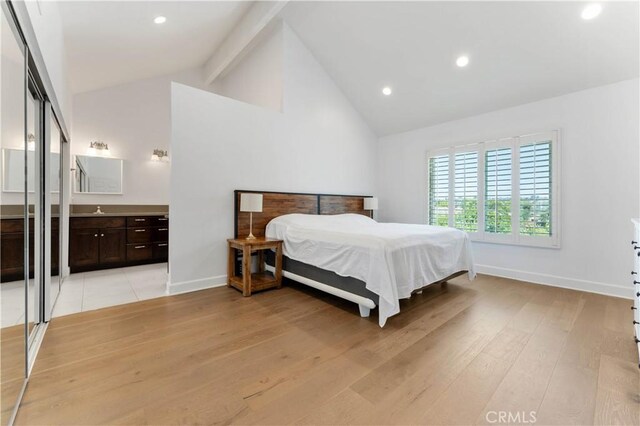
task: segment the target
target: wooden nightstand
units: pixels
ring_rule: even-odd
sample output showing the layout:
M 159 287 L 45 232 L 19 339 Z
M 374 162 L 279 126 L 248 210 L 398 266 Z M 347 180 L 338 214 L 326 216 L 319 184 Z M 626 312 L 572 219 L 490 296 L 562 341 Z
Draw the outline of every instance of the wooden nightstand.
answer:
M 280 288 L 282 281 L 282 240 L 275 240 L 262 238 L 258 238 L 253 240 L 241 239 L 228 239 L 228 279 L 227 286 L 235 288 L 243 292 L 243 296 L 250 296 L 252 292 L 273 288 Z M 264 250 L 276 249 L 275 275 L 264 270 Z M 256 273 L 247 273 L 251 268 L 251 252 L 258 251 L 259 261 L 259 271 Z M 242 257 L 242 276 L 236 276 L 235 268 L 236 258 L 235 250 L 241 250 L 243 254 Z

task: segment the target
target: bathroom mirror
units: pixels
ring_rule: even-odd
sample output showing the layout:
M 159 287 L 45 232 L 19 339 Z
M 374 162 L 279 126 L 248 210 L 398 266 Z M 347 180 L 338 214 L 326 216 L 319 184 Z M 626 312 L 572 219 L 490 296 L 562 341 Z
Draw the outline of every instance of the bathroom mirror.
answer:
M 25 170 L 24 166 L 25 156 L 25 151 L 21 149 L 13 149 L 5 148 L 2 151 L 3 162 L 2 160 L 2 190 L 5 192 L 24 192 L 24 176 Z M 52 151 L 50 168 L 51 180 L 51 192 L 55 193 L 59 193 L 59 182 L 58 177 L 60 173 L 60 154 Z M 35 166 L 35 151 L 27 151 L 28 170 L 34 170 Z M 33 177 L 29 175 L 27 185 L 28 192 L 34 192 L 34 181 Z
M 100 194 L 122 194 L 123 161 L 119 159 L 78 155 L 75 158 L 75 193 Z

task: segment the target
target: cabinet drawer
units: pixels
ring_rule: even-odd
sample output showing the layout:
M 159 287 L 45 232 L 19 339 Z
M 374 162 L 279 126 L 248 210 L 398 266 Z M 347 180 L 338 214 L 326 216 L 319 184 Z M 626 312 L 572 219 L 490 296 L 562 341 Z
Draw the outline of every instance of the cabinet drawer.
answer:
M 126 218 L 122 217 L 99 217 L 101 218 L 72 217 L 70 220 L 70 229 L 93 229 L 116 228 L 126 228 Z
M 152 244 L 127 244 L 127 261 L 137 261 L 148 260 L 152 259 L 153 255 L 153 249 Z
M 166 242 L 163 242 L 159 243 L 154 243 L 153 246 L 153 258 L 159 260 L 165 260 L 165 262 L 168 258 L 168 243 Z
M 152 228 L 127 228 L 127 243 L 144 243 L 152 241 Z
M 22 233 L 24 230 L 24 219 L 2 219 L 0 222 L 0 231 L 2 234 L 9 233 Z
M 163 242 L 168 241 L 168 234 L 169 230 L 168 226 L 163 226 L 165 227 L 161 227 L 153 228 L 153 241 L 156 242 Z
M 130 227 L 143 227 L 152 226 L 152 220 L 154 219 L 153 217 L 145 216 L 137 216 L 133 217 L 127 217 L 127 226 Z
M 151 221 L 152 226 L 167 227 L 169 223 L 169 218 L 167 217 L 158 216 L 152 218 Z

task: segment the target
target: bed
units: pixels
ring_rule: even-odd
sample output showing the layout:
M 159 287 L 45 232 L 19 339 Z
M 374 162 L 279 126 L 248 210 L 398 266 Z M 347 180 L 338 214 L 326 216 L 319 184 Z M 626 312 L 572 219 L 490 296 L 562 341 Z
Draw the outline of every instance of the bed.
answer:
M 426 286 L 443 282 L 466 272 L 471 280 L 475 275 L 470 243 L 466 233 L 450 228 L 419 225 L 379 223 L 370 218 L 371 212 L 364 210 L 363 203 L 365 196 L 357 196 L 262 192 L 264 212 L 254 215 L 254 235 L 284 240 L 283 276 L 287 278 L 349 300 L 358 304 L 361 316 L 369 316 L 370 310 L 377 307 L 379 312 L 379 326 L 384 326 L 388 318 L 400 312 L 400 299 L 408 298 Z M 248 234 L 244 218 L 238 213 L 239 193 L 256 191 L 239 191 L 235 192 L 236 214 L 235 228 L 236 236 Z M 268 254 L 266 260 L 268 270 L 273 268 L 273 255 Z

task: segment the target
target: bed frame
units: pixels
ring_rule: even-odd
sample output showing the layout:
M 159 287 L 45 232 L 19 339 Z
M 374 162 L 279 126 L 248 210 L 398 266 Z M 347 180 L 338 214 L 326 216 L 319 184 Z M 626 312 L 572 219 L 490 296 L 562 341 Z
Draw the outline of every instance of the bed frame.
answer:
M 240 193 L 257 193 L 263 195 L 263 211 L 259 213 L 253 213 L 253 234 L 257 237 L 264 237 L 267 225 L 272 219 L 285 214 L 297 213 L 323 215 L 351 213 L 364 215 L 368 217 L 372 217 L 372 211 L 364 209 L 364 199 L 372 196 L 360 195 L 346 195 L 276 192 L 248 190 L 234 190 L 234 233 L 236 238 L 249 234 L 249 215 L 240 211 Z M 358 304 L 361 317 L 368 317 L 371 309 L 375 308 L 377 304 L 374 300 L 344 290 L 340 288 L 283 270 L 283 276 L 290 279 Z M 467 271 L 460 271 L 438 282 L 426 284 L 431 285 L 443 282 L 463 274 Z M 273 272 L 273 268 L 266 264 L 266 269 Z M 421 288 L 414 293 L 422 293 Z M 235 269 L 239 267 L 238 262 Z
M 255 193 L 263 195 L 263 211 L 259 213 L 253 213 L 253 234 L 257 237 L 264 237 L 267 225 L 272 219 L 285 214 L 297 213 L 323 215 L 350 213 L 361 214 L 371 218 L 372 211 L 364 209 L 364 199 L 371 196 L 355 195 L 342 195 L 299 193 L 278 192 L 243 190 L 234 190 L 234 232 L 236 237 L 249 234 L 249 215 L 240 213 L 240 193 Z

